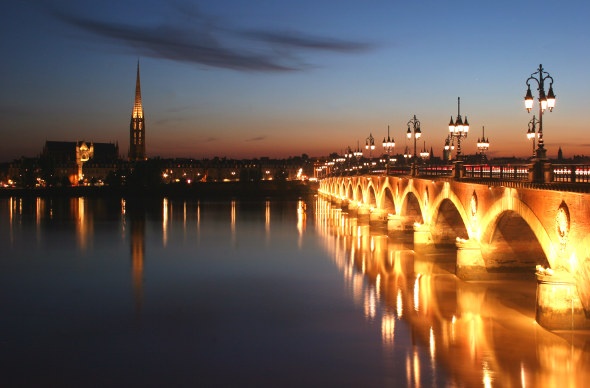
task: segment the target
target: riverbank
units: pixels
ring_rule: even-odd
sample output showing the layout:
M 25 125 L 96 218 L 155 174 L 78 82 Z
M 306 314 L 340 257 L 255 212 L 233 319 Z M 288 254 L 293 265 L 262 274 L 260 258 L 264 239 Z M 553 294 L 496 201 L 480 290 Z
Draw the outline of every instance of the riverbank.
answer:
M 139 197 L 158 197 L 181 198 L 212 199 L 229 199 L 233 198 L 248 199 L 273 198 L 296 199 L 317 193 L 318 185 L 314 182 L 292 181 L 260 181 L 258 182 L 213 182 L 186 184 L 175 184 L 161 185 L 154 187 L 123 187 L 101 186 L 84 186 L 37 188 L 6 188 L 0 189 L 0 197 Z

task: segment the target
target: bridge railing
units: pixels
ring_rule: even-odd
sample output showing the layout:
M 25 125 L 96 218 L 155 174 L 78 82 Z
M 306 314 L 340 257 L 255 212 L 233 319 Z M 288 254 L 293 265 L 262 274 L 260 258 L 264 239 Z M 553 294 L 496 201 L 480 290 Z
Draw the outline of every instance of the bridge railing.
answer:
M 590 183 L 590 166 L 586 165 L 568 164 L 553 164 L 552 166 L 553 174 L 553 182 L 581 183 Z
M 489 182 L 491 184 L 504 184 L 501 182 L 510 182 L 554 184 L 572 184 L 590 187 L 590 165 L 582 164 L 552 164 L 546 163 L 547 169 L 547 176 L 541 181 L 535 180 L 532 174 L 533 164 L 513 164 L 501 165 L 479 164 L 462 164 L 424 164 L 416 166 L 416 176 L 456 177 L 455 178 Z M 331 176 L 360 175 L 364 174 L 377 175 L 404 176 L 412 175 L 412 165 L 407 165 L 390 166 L 388 170 L 381 168 L 370 170 L 351 172 L 340 172 Z
M 525 181 L 529 180 L 529 165 L 489 165 L 464 165 L 464 178 L 481 179 L 493 179 L 517 181 Z
M 388 172 L 389 175 L 392 175 L 396 176 L 401 175 L 410 175 L 411 173 L 411 166 L 407 165 L 397 165 L 395 166 L 390 166 Z
M 427 164 L 429 165 L 421 165 L 417 166 L 417 176 L 453 176 L 454 170 L 454 165 Z M 398 166 L 392 166 L 387 170 L 388 175 L 394 176 L 398 176 L 411 175 L 412 171 L 412 165 L 400 165 Z M 369 172 L 372 174 L 385 174 L 385 169 L 376 169 Z
M 454 172 L 454 165 L 436 165 L 422 165 L 418 167 L 418 176 L 453 176 Z

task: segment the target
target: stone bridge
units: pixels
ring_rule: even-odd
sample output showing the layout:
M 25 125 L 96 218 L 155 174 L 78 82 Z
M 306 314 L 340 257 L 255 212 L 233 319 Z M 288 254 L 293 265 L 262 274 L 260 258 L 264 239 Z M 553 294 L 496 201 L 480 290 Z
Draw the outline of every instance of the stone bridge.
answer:
M 386 222 L 389 232 L 406 231 L 413 233 L 414 250 L 450 248 L 456 249 L 456 275 L 465 280 L 500 278 L 505 275 L 516 276 L 537 275 L 537 321 L 545 327 L 552 329 L 590 328 L 590 194 L 466 182 L 445 177 L 431 178 L 364 175 L 356 176 L 332 177 L 321 180 L 318 192 L 340 206 L 345 211 L 371 223 Z

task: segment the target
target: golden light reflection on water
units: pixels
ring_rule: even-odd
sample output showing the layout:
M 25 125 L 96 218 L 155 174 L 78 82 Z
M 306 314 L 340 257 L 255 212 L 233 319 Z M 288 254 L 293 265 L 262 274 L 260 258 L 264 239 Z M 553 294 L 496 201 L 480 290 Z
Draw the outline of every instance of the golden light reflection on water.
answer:
M 382 318 L 382 323 L 381 327 L 382 335 L 382 340 L 384 345 L 389 348 L 389 347 L 393 348 L 394 344 L 395 334 L 395 328 L 396 318 L 391 314 L 384 314 Z
M 183 234 L 186 239 L 186 235 L 187 229 L 186 231 L 187 223 L 187 204 L 185 200 L 183 203 Z
M 41 223 L 41 221 L 45 211 L 45 199 L 38 197 L 35 202 L 36 207 L 35 205 L 36 223 L 38 227 Z
M 432 327 L 430 327 L 429 334 L 430 332 L 429 341 L 429 347 L 431 359 L 433 362 L 436 354 L 436 345 L 434 331 Z
M 402 318 L 403 316 L 403 300 L 401 290 L 398 290 L 397 293 L 396 304 L 395 309 L 396 307 L 396 313 L 398 318 Z
M 231 238 L 232 246 L 235 246 L 237 242 L 236 225 L 236 212 L 237 214 L 236 205 L 236 201 L 232 199 L 231 203 L 230 218 Z
M 268 245 L 270 241 L 271 235 L 271 214 L 270 201 L 267 200 L 265 203 L 265 229 L 266 245 Z
M 320 210 L 316 215 L 317 231 L 324 237 L 325 247 L 342 273 L 355 305 L 368 321 L 380 320 L 382 344 L 387 354 L 404 352 L 407 384 L 411 386 L 429 385 L 430 373 L 423 373 L 430 367 L 434 374 L 442 370 L 451 386 L 520 387 L 583 387 L 590 379 L 590 333 L 574 332 L 571 338 L 548 331 L 534 322 L 536 286 L 535 281 L 513 280 L 486 282 L 462 282 L 454 276 L 455 251 L 418 254 L 412 251 L 411 241 L 387 231 L 381 232 L 342 211 L 338 212 L 331 211 L 331 204 L 320 198 L 315 207 Z M 407 351 L 397 338 L 408 338 L 407 325 L 411 330 L 412 351 Z M 405 320 L 406 326 L 396 323 Z M 337 214 L 337 219 L 330 218 Z
M 414 308 L 414 309 L 417 313 L 420 309 L 420 280 L 421 274 L 417 274 L 414 284 L 414 288 L 413 292 L 414 296 L 413 300 Z
M 169 209 L 169 202 L 167 198 L 164 198 L 162 202 L 162 238 L 163 246 L 166 247 L 168 239 Z
M 40 197 L 36 198 L 35 211 L 36 217 L 35 215 L 36 223 L 36 234 L 37 242 L 40 242 L 41 238 L 41 230 L 42 220 L 44 216 L 45 212 L 45 206 L 46 200 L 43 198 L 38 198 Z
M 491 388 L 492 387 L 493 379 L 493 372 L 485 361 L 482 363 L 483 375 L 483 386 L 487 388 Z
M 134 297 L 137 315 L 141 312 L 143 297 L 143 280 L 144 270 L 145 248 L 145 217 L 143 213 L 139 214 L 135 214 L 131 217 L 130 224 L 130 248 L 131 252 L 132 280 Z
M 86 201 L 84 197 L 80 197 L 76 198 L 71 198 L 71 205 L 72 213 L 75 217 L 76 233 L 76 237 L 79 248 L 83 251 L 87 249 L 88 239 L 93 233 L 92 228 L 93 224 L 91 219 L 87 219 L 86 212 Z M 92 214 L 88 217 L 91 218 Z
M 10 197 L 8 202 L 8 206 L 9 228 L 9 236 L 10 246 L 12 247 L 14 243 L 14 231 L 13 227 L 14 217 L 14 210 L 16 203 L 17 202 L 13 199 L 15 198 Z
M 196 213 L 196 222 L 197 238 L 197 242 L 200 242 L 200 238 L 201 218 L 201 205 L 200 201 L 197 202 Z
M 303 200 L 299 200 L 297 204 L 297 219 L 298 241 L 298 248 L 301 249 L 303 242 L 303 235 L 305 231 L 306 227 L 307 213 L 307 208 L 306 204 Z
M 414 349 L 412 353 L 410 359 L 410 355 L 408 355 L 408 360 L 407 364 L 409 367 L 408 373 L 410 377 L 408 380 L 408 386 L 420 387 L 422 385 L 421 380 L 421 363 L 419 355 L 417 349 Z
M 524 365 L 521 361 L 520 368 L 521 380 L 520 378 L 521 387 L 525 388 L 527 387 L 526 382 L 527 381 L 525 367 L 524 369 Z

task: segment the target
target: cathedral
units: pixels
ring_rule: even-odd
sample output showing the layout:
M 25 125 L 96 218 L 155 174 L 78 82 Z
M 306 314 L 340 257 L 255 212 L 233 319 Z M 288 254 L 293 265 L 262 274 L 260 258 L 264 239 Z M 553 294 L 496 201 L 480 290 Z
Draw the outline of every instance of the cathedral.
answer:
M 46 141 L 39 159 L 44 169 L 50 169 L 47 173 L 67 180 L 73 185 L 84 184 L 88 181 L 103 181 L 108 174 L 121 167 L 121 161 L 118 143 L 101 143 L 81 141 Z M 145 132 L 144 114 L 141 97 L 139 60 L 137 66 L 135 97 L 130 123 L 128 159 L 131 162 L 146 161 Z

